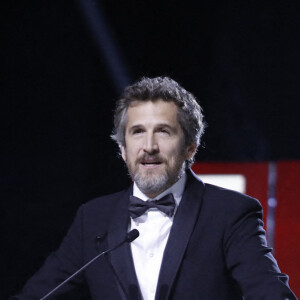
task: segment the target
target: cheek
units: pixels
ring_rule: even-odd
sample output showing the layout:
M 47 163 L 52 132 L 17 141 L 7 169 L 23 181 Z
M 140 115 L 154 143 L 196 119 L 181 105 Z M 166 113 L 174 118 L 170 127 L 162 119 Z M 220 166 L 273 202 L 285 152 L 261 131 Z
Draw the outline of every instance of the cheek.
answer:
M 162 156 L 163 156 L 167 159 L 171 161 L 176 160 L 180 155 L 181 157 L 181 151 L 182 147 L 176 143 L 177 144 L 169 145 L 165 145 L 165 147 L 161 146 L 160 148 L 160 152 Z
M 130 144 L 130 147 L 128 147 L 128 154 L 130 153 L 131 156 L 136 156 L 140 154 L 143 150 L 143 145 L 142 141 L 135 141 L 135 142 Z
M 175 163 L 175 164 L 179 162 L 184 161 L 187 159 L 187 152 L 184 145 L 182 143 L 178 143 L 171 149 L 166 153 L 165 151 L 165 155 L 168 159 L 169 157 L 170 162 Z
M 139 153 L 139 148 L 135 146 L 134 148 L 132 145 L 127 147 L 125 155 L 127 163 L 129 161 L 134 161 L 138 158 L 140 151 Z M 122 154 L 123 158 L 124 160 L 124 157 Z

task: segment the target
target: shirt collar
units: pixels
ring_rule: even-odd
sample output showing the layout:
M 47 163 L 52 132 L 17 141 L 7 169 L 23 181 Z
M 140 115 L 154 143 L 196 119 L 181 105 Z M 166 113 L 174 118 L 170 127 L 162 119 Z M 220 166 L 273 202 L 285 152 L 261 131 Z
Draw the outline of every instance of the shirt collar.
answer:
M 187 175 L 184 173 L 179 180 L 175 183 L 169 188 L 160 194 L 156 197 L 154 198 L 157 200 L 161 199 L 161 198 L 170 193 L 172 193 L 177 206 L 178 206 L 181 200 L 184 190 L 186 182 Z M 133 192 L 133 196 L 140 198 L 141 200 L 146 201 L 150 198 L 144 194 L 138 187 L 134 181 Z

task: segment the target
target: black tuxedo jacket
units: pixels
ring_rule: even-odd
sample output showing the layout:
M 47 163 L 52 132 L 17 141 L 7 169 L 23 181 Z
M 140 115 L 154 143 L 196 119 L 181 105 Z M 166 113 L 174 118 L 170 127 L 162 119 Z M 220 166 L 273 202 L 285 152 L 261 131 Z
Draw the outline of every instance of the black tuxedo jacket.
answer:
M 266 243 L 262 220 L 262 208 L 257 200 L 239 193 L 202 183 L 190 170 L 182 200 L 176 213 L 164 254 L 157 287 L 156 300 L 170 299 L 183 300 L 201 299 L 210 300 L 260 299 L 283 300 L 296 298 L 289 288 L 287 276 L 281 273 Z M 74 221 L 59 249 L 48 258 L 42 268 L 26 284 L 21 294 L 11 299 L 39 299 L 100 252 L 115 245 L 125 237 L 129 222 L 128 205 L 129 197 L 132 193 L 132 186 L 127 190 L 119 193 L 98 198 L 84 205 L 80 208 Z M 73 281 L 60 289 L 51 299 L 81 299 L 85 295 L 82 291 L 88 289 L 91 299 L 142 299 L 135 271 L 129 243 L 125 244 L 105 257 L 101 257 Z

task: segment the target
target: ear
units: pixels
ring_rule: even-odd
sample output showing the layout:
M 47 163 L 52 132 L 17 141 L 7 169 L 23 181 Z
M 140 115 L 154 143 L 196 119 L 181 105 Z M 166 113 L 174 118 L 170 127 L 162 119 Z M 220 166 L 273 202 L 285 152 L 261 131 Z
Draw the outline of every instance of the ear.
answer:
M 196 143 L 191 144 L 189 147 L 188 145 L 186 156 L 186 160 L 187 160 L 191 159 L 194 155 L 197 149 L 197 147 Z
M 123 144 L 121 147 L 121 154 L 124 161 L 126 162 L 126 154 L 125 147 Z

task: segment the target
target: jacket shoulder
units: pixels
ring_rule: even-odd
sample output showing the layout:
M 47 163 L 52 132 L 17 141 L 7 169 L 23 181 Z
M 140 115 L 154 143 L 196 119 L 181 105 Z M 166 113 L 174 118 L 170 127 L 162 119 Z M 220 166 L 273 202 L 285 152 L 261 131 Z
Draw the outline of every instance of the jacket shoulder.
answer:
M 102 223 L 104 224 L 109 223 L 111 218 L 117 210 L 124 208 L 124 205 L 126 208 L 126 201 L 129 201 L 129 196 L 131 192 L 131 188 L 128 188 L 119 192 L 95 198 L 91 200 L 80 206 L 77 213 L 77 217 L 81 218 L 85 224 L 98 223 Z
M 215 204 L 221 205 L 226 207 L 227 206 L 239 208 L 245 207 L 246 208 L 254 208 L 261 209 L 262 206 L 258 200 L 248 195 L 232 190 L 224 188 L 210 184 L 205 183 L 205 188 L 204 197 L 210 198 L 208 199 Z
M 124 197 L 126 197 L 127 192 L 129 195 L 130 191 L 130 188 L 123 190 L 115 193 L 97 197 L 89 201 L 82 205 L 83 208 L 88 210 L 92 210 L 97 208 L 100 207 L 112 206 L 117 205 Z

